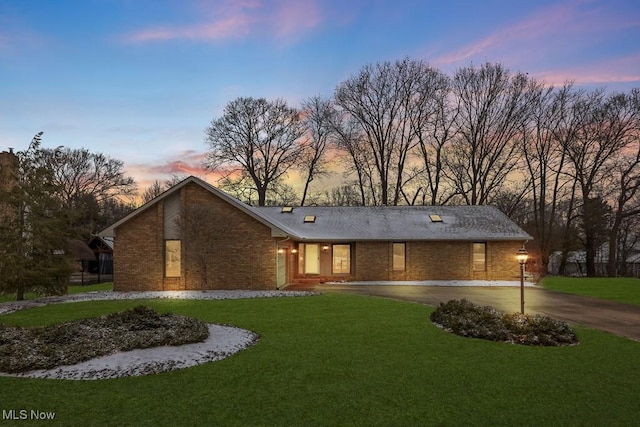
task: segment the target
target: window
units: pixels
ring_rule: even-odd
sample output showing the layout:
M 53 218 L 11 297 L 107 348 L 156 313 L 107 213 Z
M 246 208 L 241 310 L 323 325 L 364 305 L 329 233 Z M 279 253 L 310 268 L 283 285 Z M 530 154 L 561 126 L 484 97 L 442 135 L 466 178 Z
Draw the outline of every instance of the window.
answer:
M 304 223 L 314 223 L 316 219 L 316 216 L 314 215 L 306 215 L 304 218 Z
M 281 208 L 281 213 L 292 213 L 293 211 L 293 207 L 289 206 L 286 206 Z
M 181 240 L 165 240 L 165 277 L 181 277 Z
M 473 271 L 486 271 L 486 243 L 482 242 L 473 242 Z
M 332 269 L 333 273 L 350 273 L 350 267 L 351 263 L 350 258 L 350 245 L 346 244 L 334 244 L 332 248 Z
M 393 243 L 393 271 L 405 271 L 405 258 L 406 247 L 405 243 Z
M 434 214 L 432 214 L 428 216 L 430 217 L 431 222 L 443 222 L 442 217 L 440 215 Z

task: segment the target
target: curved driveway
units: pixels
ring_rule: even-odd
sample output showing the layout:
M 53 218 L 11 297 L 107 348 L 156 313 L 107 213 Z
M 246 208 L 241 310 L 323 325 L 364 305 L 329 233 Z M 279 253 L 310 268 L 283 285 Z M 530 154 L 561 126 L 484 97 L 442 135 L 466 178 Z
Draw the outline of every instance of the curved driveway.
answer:
M 535 287 L 526 287 L 525 292 L 525 312 L 531 314 L 543 314 L 554 318 L 595 328 L 635 340 L 640 342 L 640 307 L 598 299 L 563 293 Z M 465 298 L 477 304 L 488 305 L 505 312 L 518 312 L 520 308 L 520 287 L 463 287 L 384 285 L 363 285 L 331 284 L 315 286 L 315 290 L 325 292 L 335 291 L 405 300 L 436 306 L 440 303 L 455 299 Z

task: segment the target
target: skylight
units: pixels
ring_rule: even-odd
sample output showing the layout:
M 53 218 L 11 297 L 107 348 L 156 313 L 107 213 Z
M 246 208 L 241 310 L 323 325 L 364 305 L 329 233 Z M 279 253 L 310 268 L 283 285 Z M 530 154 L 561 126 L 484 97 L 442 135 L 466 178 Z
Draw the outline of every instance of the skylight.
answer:
M 289 206 L 285 206 L 281 208 L 281 213 L 292 213 L 293 211 L 293 207 Z
M 306 215 L 304 218 L 304 223 L 314 223 L 316 219 L 316 216 L 314 215 Z
M 443 221 L 440 215 L 434 214 L 430 214 L 429 217 L 432 223 L 433 222 L 443 222 Z

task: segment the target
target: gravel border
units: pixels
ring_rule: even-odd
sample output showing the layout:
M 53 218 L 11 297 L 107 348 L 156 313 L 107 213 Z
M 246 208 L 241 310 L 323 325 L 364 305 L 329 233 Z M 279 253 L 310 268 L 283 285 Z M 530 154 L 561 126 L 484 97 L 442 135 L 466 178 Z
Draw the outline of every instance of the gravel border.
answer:
M 210 334 L 206 341 L 178 346 L 165 346 L 127 351 L 96 358 L 73 365 L 61 366 L 49 369 L 10 374 L 0 372 L 0 376 L 76 380 L 92 380 L 107 379 L 155 374 L 176 370 L 224 359 L 257 343 L 259 339 L 258 335 L 250 331 L 227 325 L 220 325 L 208 324 Z
M 303 296 L 318 295 L 318 292 L 296 291 L 246 290 L 214 290 L 210 291 L 154 291 L 132 292 L 104 291 L 98 291 L 58 296 L 52 296 L 29 300 L 6 302 L 0 304 L 0 315 L 7 314 L 21 310 L 45 306 L 50 304 L 88 301 L 111 300 L 166 299 L 181 299 L 192 300 L 196 299 L 209 300 L 218 300 L 260 298 L 297 297 Z

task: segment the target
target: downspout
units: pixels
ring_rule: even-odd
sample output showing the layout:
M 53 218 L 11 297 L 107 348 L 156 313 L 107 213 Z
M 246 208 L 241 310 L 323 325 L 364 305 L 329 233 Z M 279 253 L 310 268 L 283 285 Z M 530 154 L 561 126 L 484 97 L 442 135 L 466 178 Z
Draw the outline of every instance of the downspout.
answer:
M 278 278 L 279 270 L 279 245 L 284 242 L 285 242 L 291 239 L 288 235 L 287 237 L 279 241 L 275 241 L 276 255 L 276 290 L 279 290 Z M 286 280 L 286 271 L 285 273 L 285 282 Z M 286 260 L 285 262 L 285 269 L 286 267 Z

